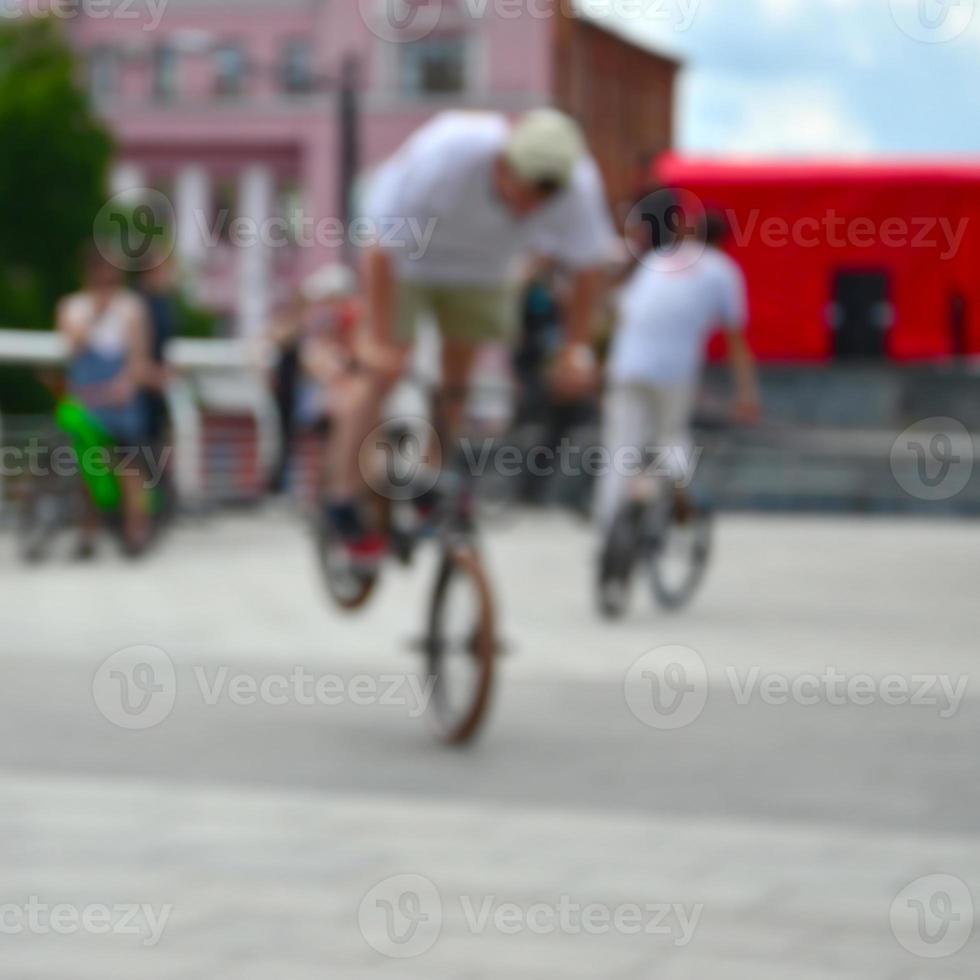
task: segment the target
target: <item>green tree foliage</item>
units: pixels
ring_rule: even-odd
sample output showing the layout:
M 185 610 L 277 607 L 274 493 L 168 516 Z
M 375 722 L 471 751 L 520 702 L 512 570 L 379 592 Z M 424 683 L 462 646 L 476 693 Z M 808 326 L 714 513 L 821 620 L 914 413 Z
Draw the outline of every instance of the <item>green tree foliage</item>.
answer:
M 54 17 L 0 22 L 0 271 L 0 327 L 49 328 L 57 298 L 77 287 L 78 257 L 83 245 L 91 239 L 94 219 L 105 201 L 106 176 L 112 153 L 112 139 L 93 113 L 81 81 L 81 68 Z

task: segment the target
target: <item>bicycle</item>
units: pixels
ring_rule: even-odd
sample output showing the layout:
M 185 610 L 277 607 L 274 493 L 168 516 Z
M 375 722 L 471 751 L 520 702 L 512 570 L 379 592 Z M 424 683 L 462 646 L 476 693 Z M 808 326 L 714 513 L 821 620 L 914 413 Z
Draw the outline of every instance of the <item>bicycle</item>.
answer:
M 646 567 L 655 603 L 667 611 L 679 611 L 691 602 L 703 583 L 709 567 L 713 546 L 714 512 L 709 502 L 676 485 L 676 480 L 665 472 L 640 477 L 633 482 L 632 497 L 621 506 L 607 535 L 600 558 L 597 588 L 599 610 L 605 618 L 618 619 L 626 613 L 633 576 L 638 567 Z M 720 416 L 702 415 L 694 423 L 703 443 L 729 430 L 729 423 Z M 646 470 L 653 468 L 654 460 L 648 454 Z
M 429 425 L 396 420 L 380 427 L 374 449 L 383 456 L 386 465 L 380 478 L 370 480 L 373 488 L 364 509 L 374 528 L 387 538 L 391 554 L 403 565 L 411 565 L 420 542 L 432 538 L 439 552 L 437 571 L 430 593 L 424 637 L 420 645 L 433 691 L 430 718 L 439 739 L 448 745 L 464 745 L 476 738 L 490 708 L 498 650 L 495 599 L 481 556 L 475 516 L 475 476 L 460 463 L 444 472 L 439 492 L 419 493 L 413 482 L 422 466 L 426 436 L 434 431 Z M 317 552 L 329 595 L 340 609 L 347 611 L 363 609 L 375 593 L 383 571 L 380 565 L 365 567 L 351 561 L 344 543 L 321 506 L 316 511 L 315 535 Z
M 80 402 L 70 398 L 60 398 L 56 404 L 54 415 L 54 431 L 47 440 L 47 465 L 29 474 L 22 488 L 17 523 L 18 552 L 22 561 L 28 564 L 39 564 L 49 557 L 60 537 L 80 526 L 85 512 L 87 496 L 110 529 L 121 541 L 123 537 L 122 492 L 118 478 L 108 463 L 117 447 L 111 436 Z M 152 523 L 151 541 L 155 541 L 175 514 L 175 504 L 164 486 L 145 489 L 145 506 Z M 69 451 L 75 463 L 64 472 L 58 472 L 52 462 L 57 458 L 64 458 L 62 450 Z

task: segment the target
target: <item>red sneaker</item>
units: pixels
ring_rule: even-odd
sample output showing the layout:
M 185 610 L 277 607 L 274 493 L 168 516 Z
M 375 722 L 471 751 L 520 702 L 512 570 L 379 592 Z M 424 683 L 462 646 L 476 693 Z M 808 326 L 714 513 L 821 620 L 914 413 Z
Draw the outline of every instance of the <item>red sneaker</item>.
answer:
M 359 567 L 376 568 L 384 559 L 388 550 L 388 543 L 386 538 L 378 532 L 369 531 L 357 537 L 346 539 L 344 545 L 351 563 Z

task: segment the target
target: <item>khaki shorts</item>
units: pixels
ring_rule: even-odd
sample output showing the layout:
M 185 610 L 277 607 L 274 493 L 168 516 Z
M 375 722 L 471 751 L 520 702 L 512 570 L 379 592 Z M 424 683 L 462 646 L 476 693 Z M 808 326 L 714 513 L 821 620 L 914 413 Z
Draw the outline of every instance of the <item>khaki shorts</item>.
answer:
M 517 290 L 513 285 L 489 286 L 458 286 L 430 285 L 403 281 L 398 284 L 395 335 L 400 342 L 408 344 L 414 341 L 421 317 L 427 315 L 433 318 L 443 338 L 473 344 L 492 341 L 510 345 L 516 341 L 519 311 Z

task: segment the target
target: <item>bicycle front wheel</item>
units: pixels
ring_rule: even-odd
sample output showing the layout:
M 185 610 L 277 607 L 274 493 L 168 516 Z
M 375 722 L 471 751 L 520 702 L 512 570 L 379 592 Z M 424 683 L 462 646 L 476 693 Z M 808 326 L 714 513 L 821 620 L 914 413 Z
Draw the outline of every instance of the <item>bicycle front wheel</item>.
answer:
M 668 610 L 679 610 L 691 601 L 701 585 L 707 572 L 712 548 L 713 523 L 710 511 L 692 504 L 684 506 L 675 505 L 654 547 L 651 557 L 651 582 L 655 598 L 661 607 Z
M 476 736 L 488 711 L 492 694 L 497 645 L 495 611 L 489 583 L 477 552 L 471 545 L 448 548 L 442 557 L 430 610 L 426 648 L 432 693 L 429 715 L 441 740 L 452 745 L 466 744 Z

